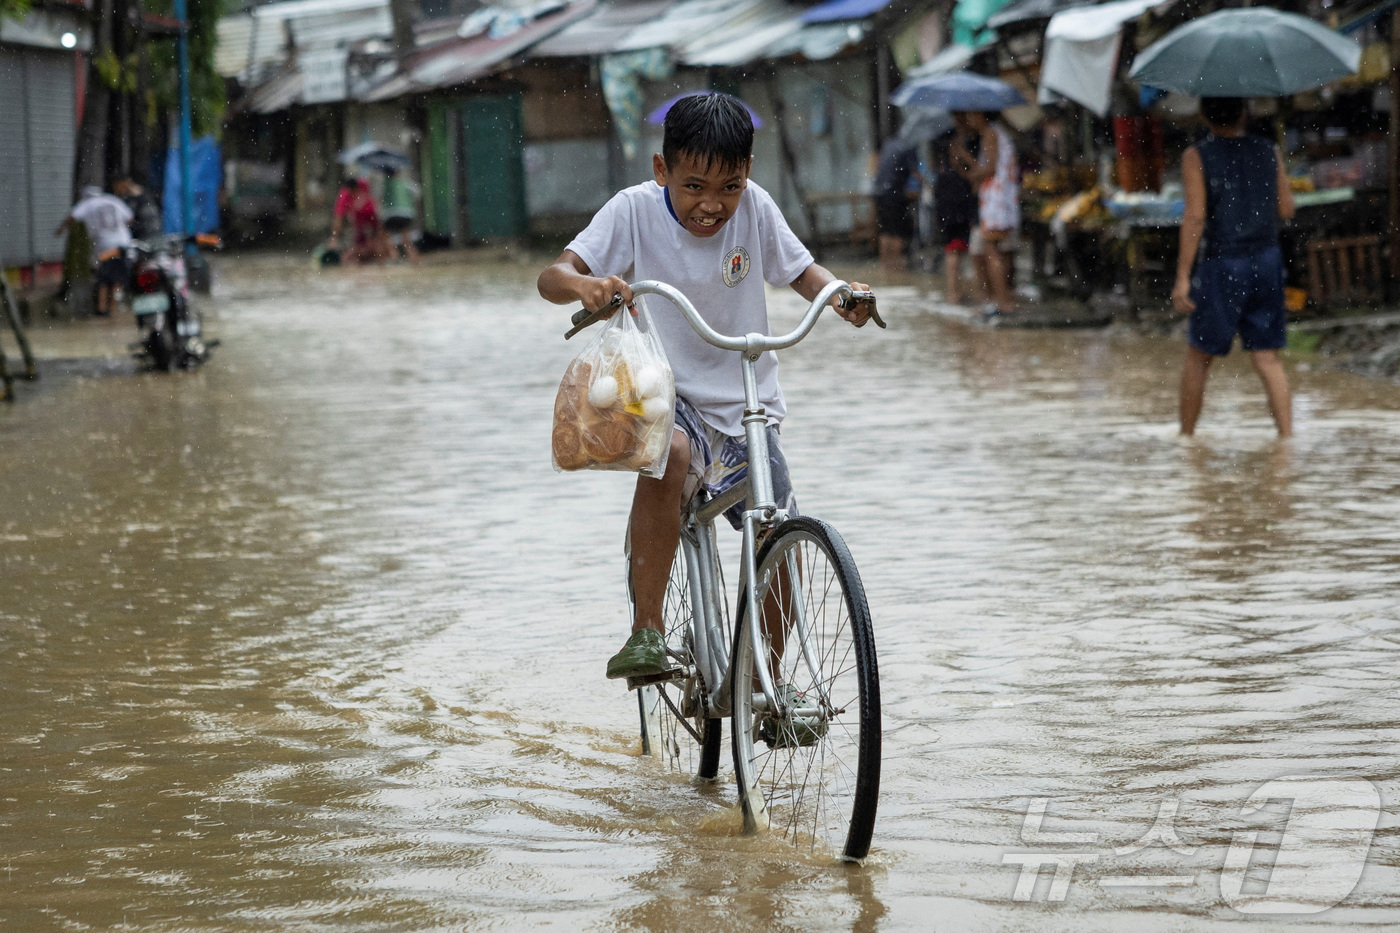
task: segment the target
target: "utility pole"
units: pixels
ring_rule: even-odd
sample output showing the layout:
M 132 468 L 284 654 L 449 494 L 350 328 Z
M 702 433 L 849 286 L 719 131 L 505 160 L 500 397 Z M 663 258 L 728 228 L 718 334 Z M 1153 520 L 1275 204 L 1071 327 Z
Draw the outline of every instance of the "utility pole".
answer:
M 181 180 L 181 219 L 180 232 L 187 235 L 193 232 L 193 194 L 190 170 L 191 126 L 191 102 L 189 76 L 188 30 L 188 17 L 187 0 L 175 0 L 175 11 L 179 24 L 178 50 L 179 86 L 179 144 Z
M 104 52 L 112 48 L 113 0 L 93 0 L 92 9 L 95 36 L 92 49 L 87 53 L 87 78 L 82 117 L 79 129 L 73 187 L 73 200 L 83 187 L 93 185 L 101 187 L 106 183 L 107 130 L 110 92 L 93 62 Z
M 393 30 L 392 37 L 395 56 L 401 61 L 413 53 L 415 46 L 415 40 L 413 26 L 417 4 L 414 0 L 390 0 L 390 11 Z
M 1400 7 L 1392 12 L 1390 28 L 1390 111 L 1388 145 L 1389 183 L 1389 221 L 1388 225 L 1389 273 L 1391 279 L 1400 281 Z

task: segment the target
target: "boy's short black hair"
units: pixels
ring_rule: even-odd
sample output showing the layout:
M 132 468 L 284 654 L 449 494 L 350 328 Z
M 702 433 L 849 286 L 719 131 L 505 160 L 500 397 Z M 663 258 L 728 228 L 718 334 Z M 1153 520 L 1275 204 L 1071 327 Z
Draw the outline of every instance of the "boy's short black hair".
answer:
M 1204 119 L 1211 125 L 1224 127 L 1233 126 L 1238 123 L 1244 113 L 1245 103 L 1244 98 L 1232 97 L 1202 97 L 1200 103 L 1200 110 Z
M 707 169 L 717 161 L 722 168 L 738 168 L 747 164 L 751 157 L 754 131 L 753 121 L 746 106 L 732 95 L 716 92 L 690 95 L 682 98 L 672 105 L 665 117 L 662 155 L 667 167 L 672 168 L 681 155 L 691 156 Z

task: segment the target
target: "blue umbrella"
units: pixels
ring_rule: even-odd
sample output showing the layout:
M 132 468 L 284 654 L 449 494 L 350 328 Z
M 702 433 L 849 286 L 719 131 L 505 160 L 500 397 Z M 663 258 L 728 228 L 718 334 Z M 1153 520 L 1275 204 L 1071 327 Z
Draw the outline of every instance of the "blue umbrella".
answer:
M 904 108 L 902 124 L 898 134 L 899 139 L 909 145 L 916 145 L 924 141 L 934 139 L 954 126 L 952 116 L 946 111 L 937 108 Z
M 891 97 L 891 102 L 902 107 L 916 106 L 938 108 L 953 111 L 997 111 L 1027 103 L 1024 98 L 1013 86 L 1001 80 L 967 72 L 960 72 L 909 81 L 900 86 Z
M 1226 9 L 1193 20 L 1173 30 L 1138 56 L 1129 76 L 1137 82 L 1192 96 L 1244 97 L 1283 96 L 1314 88 L 1358 71 L 1362 49 L 1357 43 L 1310 19 L 1265 7 Z
M 650 113 L 647 119 L 650 124 L 663 124 L 668 112 L 673 105 L 685 97 L 706 95 L 716 93 L 712 91 L 693 91 L 678 95 L 668 100 Z M 746 103 L 741 100 L 740 102 L 748 112 L 756 129 L 763 127 L 763 122 L 756 112 Z

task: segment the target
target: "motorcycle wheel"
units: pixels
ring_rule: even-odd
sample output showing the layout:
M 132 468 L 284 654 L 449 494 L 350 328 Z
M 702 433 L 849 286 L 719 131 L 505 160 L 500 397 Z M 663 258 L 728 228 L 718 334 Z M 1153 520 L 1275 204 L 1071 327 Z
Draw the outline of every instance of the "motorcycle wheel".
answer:
M 161 316 L 159 326 L 152 327 L 146 337 L 145 348 L 153 369 L 161 371 L 170 371 L 174 369 L 178 360 L 178 338 L 175 331 L 173 316 L 166 314 Z

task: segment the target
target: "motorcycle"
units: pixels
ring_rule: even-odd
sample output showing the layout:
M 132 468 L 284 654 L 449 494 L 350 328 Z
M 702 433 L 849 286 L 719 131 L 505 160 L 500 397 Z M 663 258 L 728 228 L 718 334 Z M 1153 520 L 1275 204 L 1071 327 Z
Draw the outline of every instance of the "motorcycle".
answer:
M 131 272 L 129 294 L 131 308 L 137 320 L 139 341 L 131 346 L 136 356 L 145 358 L 156 370 L 192 369 L 206 361 L 218 341 L 204 339 L 201 313 L 190 300 L 190 285 L 187 271 L 186 250 L 189 243 L 216 249 L 220 244 L 218 237 L 203 234 L 192 236 L 170 234 L 147 240 L 135 240 L 128 249 Z

